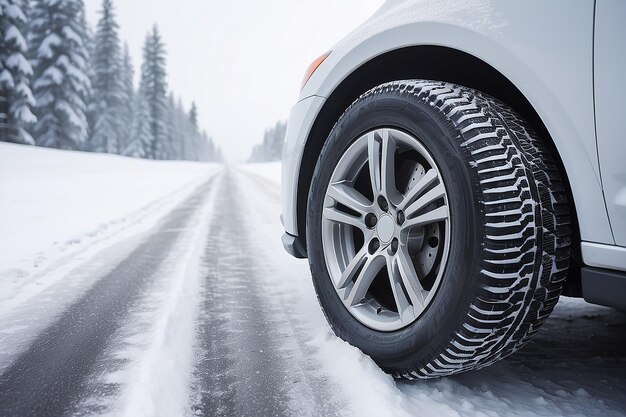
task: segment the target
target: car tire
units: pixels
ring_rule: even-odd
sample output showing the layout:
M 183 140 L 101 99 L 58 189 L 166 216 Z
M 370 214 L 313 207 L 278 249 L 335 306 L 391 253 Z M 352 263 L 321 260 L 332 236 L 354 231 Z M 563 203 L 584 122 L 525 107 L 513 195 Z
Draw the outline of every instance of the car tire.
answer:
M 385 372 L 406 379 L 441 377 L 481 368 L 508 356 L 529 341 L 549 315 L 558 301 L 569 264 L 570 220 L 567 196 L 557 165 L 544 143 L 527 123 L 507 105 L 476 90 L 445 82 L 422 80 L 405 80 L 383 84 L 362 95 L 344 112 L 331 131 L 317 161 L 309 193 L 306 234 L 309 261 L 315 290 L 326 317 L 335 334 L 371 357 Z M 414 218 L 438 209 L 444 219 L 425 225 L 413 219 L 405 219 L 398 207 L 406 209 L 429 191 L 425 188 L 408 200 L 412 188 L 434 169 L 445 189 Z M 356 212 L 345 197 L 336 198 L 338 188 L 359 201 Z M 380 200 L 385 174 L 395 186 L 387 186 L 390 198 Z M 364 255 L 357 267 L 350 265 L 351 257 Z M 410 276 L 418 277 L 419 285 L 411 290 Z M 337 212 L 351 216 L 347 223 L 338 217 Z M 387 151 L 391 153 L 386 167 L 381 168 Z M 432 249 L 429 234 L 437 235 Z M 372 272 L 376 262 L 383 272 Z

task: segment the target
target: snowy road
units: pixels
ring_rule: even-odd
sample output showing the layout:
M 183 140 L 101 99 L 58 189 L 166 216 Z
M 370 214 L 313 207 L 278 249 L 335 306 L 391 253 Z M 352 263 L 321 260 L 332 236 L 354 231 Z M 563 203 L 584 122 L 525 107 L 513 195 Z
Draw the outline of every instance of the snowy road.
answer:
M 0 416 L 42 415 L 207 416 L 587 416 L 626 416 L 626 314 L 564 297 L 539 335 L 522 351 L 488 369 L 447 379 L 399 383 L 382 373 L 366 356 L 332 335 L 318 306 L 305 261 L 294 260 L 282 251 L 278 184 L 274 179 L 276 170 L 259 167 L 230 167 L 209 172 L 201 183 L 148 230 L 129 230 L 67 265 L 57 265 L 53 273 L 59 276 L 38 292 L 29 291 L 28 302 L 0 302 Z M 13 299 L 21 299 L 19 287 Z

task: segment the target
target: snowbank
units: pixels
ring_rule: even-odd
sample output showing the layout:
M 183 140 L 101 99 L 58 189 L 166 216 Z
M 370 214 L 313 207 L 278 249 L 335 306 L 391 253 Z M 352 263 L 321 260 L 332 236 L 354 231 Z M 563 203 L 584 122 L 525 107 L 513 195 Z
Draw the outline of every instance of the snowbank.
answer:
M 7 281 L 22 278 L 55 258 L 67 253 L 69 249 L 88 243 L 117 227 L 121 227 L 129 217 L 143 218 L 163 201 L 179 200 L 217 169 L 215 164 L 175 161 L 148 161 L 110 155 L 63 151 L 10 144 L 0 142 L 0 248 L 0 290 L 7 290 Z

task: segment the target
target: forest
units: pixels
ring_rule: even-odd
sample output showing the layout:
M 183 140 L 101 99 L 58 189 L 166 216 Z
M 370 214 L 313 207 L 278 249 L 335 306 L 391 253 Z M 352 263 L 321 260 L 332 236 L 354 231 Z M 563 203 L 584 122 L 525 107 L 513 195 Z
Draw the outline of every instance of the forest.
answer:
M 95 31 L 86 20 L 83 0 L 0 0 L 0 141 L 72 150 L 108 153 L 148 159 L 173 160 L 222 161 L 221 150 L 198 124 L 198 108 L 194 102 L 187 111 L 167 83 L 166 46 L 156 25 L 146 34 L 138 87 L 134 85 L 135 72 L 128 47 L 120 38 L 113 0 L 103 0 Z
M 265 131 L 262 143 L 255 146 L 254 147 L 248 162 L 259 162 L 280 161 L 282 154 L 283 145 L 287 128 L 287 124 L 286 121 L 278 121 L 274 127 L 270 128 Z

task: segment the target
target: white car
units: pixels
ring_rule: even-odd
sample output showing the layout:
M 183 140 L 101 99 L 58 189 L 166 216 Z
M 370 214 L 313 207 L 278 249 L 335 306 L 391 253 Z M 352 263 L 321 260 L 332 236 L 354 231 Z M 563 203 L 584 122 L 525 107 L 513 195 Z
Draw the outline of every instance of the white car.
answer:
M 335 333 L 373 358 L 386 371 L 400 378 L 425 378 L 449 375 L 490 365 L 525 345 L 548 317 L 562 293 L 620 309 L 626 308 L 626 121 L 624 105 L 626 94 L 626 2 L 622 0 L 389 1 L 372 17 L 312 64 L 306 74 L 300 97 L 291 114 L 283 152 L 282 201 L 285 249 L 296 257 L 308 257 L 319 301 Z

